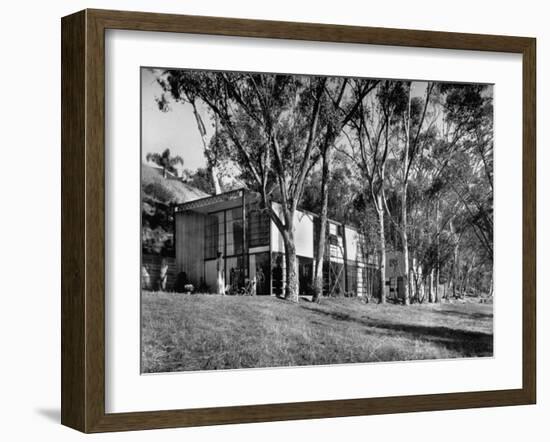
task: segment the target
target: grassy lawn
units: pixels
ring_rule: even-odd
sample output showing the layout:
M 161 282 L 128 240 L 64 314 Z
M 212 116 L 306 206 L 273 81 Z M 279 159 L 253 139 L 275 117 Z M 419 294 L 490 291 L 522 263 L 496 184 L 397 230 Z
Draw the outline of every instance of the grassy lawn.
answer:
M 493 306 L 489 304 L 466 303 L 404 306 L 389 304 L 366 304 L 352 298 L 324 299 L 320 305 L 304 301 L 297 305 L 271 297 L 243 297 L 143 292 L 142 298 L 142 372 L 158 372 L 308 365 L 366 362 L 493 356 Z

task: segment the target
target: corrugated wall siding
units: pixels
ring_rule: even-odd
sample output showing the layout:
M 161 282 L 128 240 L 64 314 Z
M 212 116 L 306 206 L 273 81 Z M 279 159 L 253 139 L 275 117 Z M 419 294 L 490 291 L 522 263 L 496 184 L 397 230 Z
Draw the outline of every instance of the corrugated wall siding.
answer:
M 168 275 L 166 287 L 166 291 L 173 291 L 177 275 L 176 268 L 176 262 L 174 257 L 165 257 L 158 255 L 142 254 L 141 285 L 142 289 L 147 290 L 160 290 L 160 270 L 164 259 L 168 266 Z
M 176 213 L 175 218 L 175 248 L 177 268 L 175 273 L 184 272 L 186 281 L 193 284 L 196 289 L 200 284 L 201 279 L 205 279 L 204 269 L 205 247 L 205 231 L 206 215 L 190 211 L 185 211 Z

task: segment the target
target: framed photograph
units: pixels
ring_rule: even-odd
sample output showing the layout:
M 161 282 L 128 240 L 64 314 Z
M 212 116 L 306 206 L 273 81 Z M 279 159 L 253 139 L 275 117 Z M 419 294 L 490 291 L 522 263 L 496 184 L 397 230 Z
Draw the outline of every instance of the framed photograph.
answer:
M 62 423 L 83 433 L 531 404 L 536 401 L 536 105 L 536 44 L 533 38 L 97 10 L 87 10 L 62 18 Z

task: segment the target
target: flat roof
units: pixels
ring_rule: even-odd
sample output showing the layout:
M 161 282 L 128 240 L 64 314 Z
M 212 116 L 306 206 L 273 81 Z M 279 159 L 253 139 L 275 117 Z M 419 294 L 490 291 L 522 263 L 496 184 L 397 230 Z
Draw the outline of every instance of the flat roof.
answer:
M 191 210 L 201 213 L 206 213 L 240 206 L 245 189 L 238 189 L 232 191 L 226 192 L 216 195 L 209 196 L 176 205 L 174 209 L 176 213 Z M 216 208 L 213 211 L 212 208 Z
M 175 205 L 175 213 L 191 210 L 201 213 L 208 213 L 231 208 L 238 207 L 242 201 L 243 194 L 253 194 L 257 195 L 257 193 L 244 188 L 241 188 L 233 190 L 183 203 Z M 327 221 L 334 224 L 346 227 L 359 232 L 359 230 L 355 225 L 347 224 L 328 218 Z M 297 210 L 303 213 L 318 217 L 321 215 L 310 211 L 299 207 Z

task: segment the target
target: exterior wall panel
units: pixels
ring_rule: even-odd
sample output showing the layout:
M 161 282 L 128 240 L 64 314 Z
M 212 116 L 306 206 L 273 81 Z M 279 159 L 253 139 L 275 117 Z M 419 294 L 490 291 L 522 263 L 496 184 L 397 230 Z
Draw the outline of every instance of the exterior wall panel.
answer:
M 347 227 L 345 227 L 346 231 L 346 237 L 347 259 L 350 261 L 355 261 L 359 262 L 363 260 L 361 255 L 361 251 L 360 236 L 357 230 Z
M 205 215 L 196 212 L 186 211 L 177 213 L 175 217 L 175 238 L 176 260 L 176 268 L 177 272 L 185 272 L 188 280 L 197 287 L 204 276 L 204 240 Z
M 314 227 L 313 225 L 314 215 L 297 210 L 294 219 L 295 235 L 296 251 L 297 255 L 308 258 L 314 258 Z M 273 222 L 271 220 L 271 237 L 272 251 L 274 252 L 285 253 L 284 244 L 282 236 Z M 274 202 L 274 207 L 281 213 L 280 205 Z

